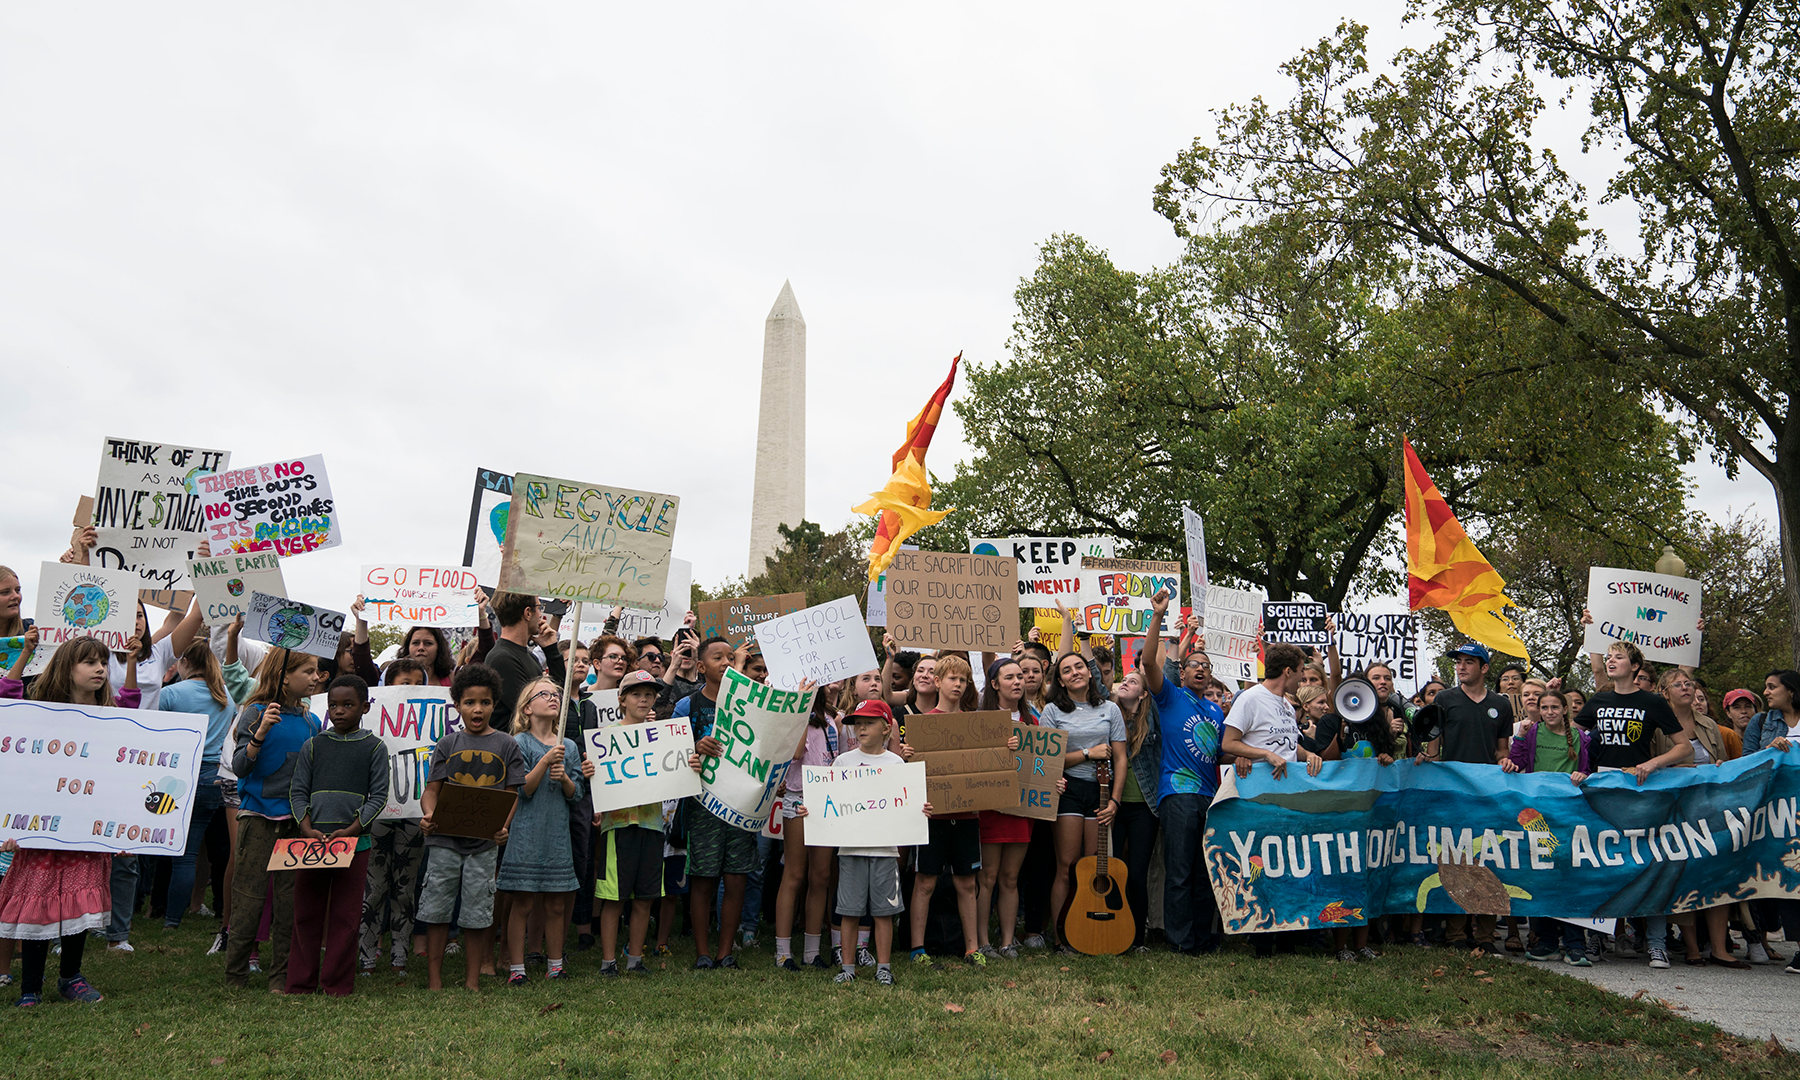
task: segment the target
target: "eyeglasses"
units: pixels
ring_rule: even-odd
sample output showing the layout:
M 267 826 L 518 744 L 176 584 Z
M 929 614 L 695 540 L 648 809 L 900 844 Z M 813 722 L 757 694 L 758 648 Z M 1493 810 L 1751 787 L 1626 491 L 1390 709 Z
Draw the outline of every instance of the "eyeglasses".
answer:
M 640 659 L 655 664 L 662 664 L 666 660 L 663 653 L 656 651 L 647 651 L 640 654 Z
M 561 690 L 555 690 L 545 689 L 539 691 L 531 696 L 527 702 L 528 705 L 540 698 L 548 696 L 557 699 L 561 699 L 562 695 Z

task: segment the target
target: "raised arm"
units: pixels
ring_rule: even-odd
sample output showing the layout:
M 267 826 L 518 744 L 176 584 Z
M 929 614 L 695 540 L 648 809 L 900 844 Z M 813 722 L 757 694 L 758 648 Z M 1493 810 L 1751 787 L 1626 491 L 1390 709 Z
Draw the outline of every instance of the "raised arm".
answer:
M 1147 692 L 1154 695 L 1162 691 L 1164 680 L 1161 660 L 1162 640 L 1161 630 L 1172 597 L 1167 590 L 1161 590 L 1153 597 L 1151 619 L 1147 631 L 1144 649 L 1139 665 Z

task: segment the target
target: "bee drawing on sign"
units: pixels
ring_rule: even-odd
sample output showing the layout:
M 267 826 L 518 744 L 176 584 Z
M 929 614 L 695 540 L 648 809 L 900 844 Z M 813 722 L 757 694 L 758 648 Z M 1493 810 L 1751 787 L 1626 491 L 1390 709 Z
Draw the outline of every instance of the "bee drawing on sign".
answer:
M 177 799 L 186 791 L 186 783 L 182 780 L 169 775 L 152 785 L 148 784 L 144 785 L 151 793 L 145 797 L 145 808 L 153 814 L 162 815 L 170 813 L 177 807 Z

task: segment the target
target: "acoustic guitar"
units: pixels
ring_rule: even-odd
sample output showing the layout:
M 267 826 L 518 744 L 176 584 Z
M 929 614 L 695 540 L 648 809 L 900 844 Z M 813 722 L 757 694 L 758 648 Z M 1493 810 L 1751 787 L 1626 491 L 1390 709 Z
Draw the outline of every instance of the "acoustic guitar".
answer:
M 1086 955 L 1116 955 L 1125 953 L 1131 946 L 1136 934 L 1135 921 L 1125 895 L 1127 867 L 1109 856 L 1111 826 L 1100 826 L 1096 855 L 1079 859 L 1074 868 L 1074 886 L 1062 923 L 1062 940 L 1070 947 Z M 1109 759 L 1098 764 L 1100 786 L 1103 793 L 1111 792 L 1112 767 Z

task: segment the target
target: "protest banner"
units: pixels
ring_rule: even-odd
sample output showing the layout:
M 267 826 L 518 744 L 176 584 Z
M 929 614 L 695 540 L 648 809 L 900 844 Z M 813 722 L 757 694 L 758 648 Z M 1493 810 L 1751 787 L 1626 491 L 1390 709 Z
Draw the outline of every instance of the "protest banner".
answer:
M 244 637 L 266 642 L 272 646 L 301 652 L 327 659 L 335 658 L 346 617 L 343 613 L 260 592 L 253 592 L 245 618 Z
M 1022 804 L 1020 759 L 1006 745 L 1015 728 L 1009 712 L 988 711 L 969 713 L 910 715 L 904 740 L 916 753 L 916 760 L 924 765 L 928 782 L 928 799 L 935 815 L 982 810 L 1016 811 Z
M 1377 662 L 1392 664 L 1397 682 L 1411 685 L 1419 679 L 1417 659 L 1418 615 L 1411 613 L 1376 614 L 1345 612 L 1336 615 L 1335 643 L 1346 674 L 1362 671 Z
M 200 603 L 203 620 L 208 627 L 227 625 L 240 615 L 248 615 L 251 595 L 259 592 L 272 596 L 286 596 L 286 587 L 281 574 L 278 555 L 273 550 L 243 554 L 229 552 L 222 556 L 191 560 L 189 564 L 189 576 Z
M 477 585 L 475 572 L 469 568 L 411 564 L 363 564 L 358 592 L 365 598 L 364 618 L 372 625 L 409 626 L 416 625 L 445 628 L 478 626 L 478 611 L 474 596 Z
M 1587 606 L 1593 620 L 1587 627 L 1582 651 L 1601 654 L 1615 641 L 1635 643 L 1648 661 L 1694 667 L 1700 663 L 1702 592 L 1700 581 L 1655 573 L 1596 566 L 1590 568 Z
M 580 602 L 623 604 L 659 609 L 664 603 L 679 502 L 678 497 L 522 473 L 515 475 L 498 585 L 500 589 Z
M 1203 518 L 1184 503 L 1182 508 L 1190 588 L 1190 607 L 1204 618 L 1207 602 L 1208 573 Z
M 374 686 L 370 688 L 371 705 L 360 726 L 381 738 L 388 752 L 390 775 L 389 797 L 377 820 L 418 820 L 422 814 L 422 799 L 429 768 L 429 758 L 436 743 L 445 733 L 462 729 L 461 716 L 451 707 L 449 687 L 415 685 L 411 686 Z M 321 717 L 327 716 L 328 694 L 320 693 L 310 698 L 309 710 Z
M 876 765 L 803 766 L 807 812 L 804 843 L 817 847 L 872 847 L 922 845 L 929 842 L 929 820 L 923 809 L 927 785 L 926 768 L 922 763 Z
M 791 691 L 808 678 L 821 686 L 879 668 L 863 617 L 854 597 L 845 597 L 757 623 L 753 629 L 769 670 L 770 684 Z
M 1149 624 L 1154 596 L 1160 591 L 1168 591 L 1173 603 L 1179 603 L 1181 572 L 1180 563 L 1139 560 L 1083 557 L 1081 567 L 1081 590 L 1078 596 L 1079 605 L 1074 612 L 1084 632 L 1111 634 L 1144 634 Z
M 440 835 L 492 841 L 500 829 L 507 824 L 517 800 L 517 792 L 501 787 L 481 787 L 445 782 L 439 789 L 432 816 L 433 832 Z
M 1020 607 L 1055 610 L 1059 600 L 1066 606 L 1076 606 L 1082 556 L 1112 558 L 1115 554 L 1115 540 L 1109 537 L 1017 537 L 1013 538 L 971 538 L 969 549 L 971 554 L 1011 556 L 1016 564 L 1016 576 Z
M 1800 875 L 1794 868 L 1800 801 L 1800 747 L 1782 754 L 1766 751 L 1704 769 L 1663 769 L 1642 780 L 1624 771 L 1599 773 L 1576 786 L 1562 773 L 1508 774 L 1486 765 L 1402 763 L 1386 767 L 1366 758 L 1329 763 L 1316 779 L 1291 770 L 1278 782 L 1261 763 L 1242 781 L 1229 769 L 1207 816 L 1204 855 L 1226 934 L 1361 924 L 1383 914 L 1430 912 L 1581 918 L 1633 917 L 1698 910 L 1758 897 L 1800 898 Z
M 708 734 L 724 747 L 721 757 L 702 757 L 703 788 L 698 797 L 700 807 L 736 828 L 758 833 L 767 820 L 803 729 L 807 726 L 815 690 L 801 693 L 760 685 L 734 669 L 726 669 L 713 726 Z
M 1260 660 L 1259 636 L 1261 631 L 1261 609 L 1267 593 L 1259 589 L 1248 590 L 1209 585 L 1205 629 L 1206 650 L 1213 662 L 1215 677 L 1245 682 L 1257 679 Z
M 104 642 L 109 650 L 122 651 L 136 629 L 139 577 L 135 572 L 56 562 L 41 563 L 38 585 L 35 624 L 40 633 L 38 652 L 46 658 L 61 644 L 78 637 L 95 637 Z
M 342 540 L 329 481 L 321 454 L 238 469 L 228 469 L 196 478 L 203 496 L 205 519 L 214 554 L 271 550 L 284 557 L 340 545 Z
M 595 763 L 595 774 L 589 781 L 595 811 L 608 811 L 699 795 L 702 789 L 701 777 L 688 764 L 695 747 L 690 718 L 679 717 L 636 724 L 611 723 L 586 732 L 588 758 Z
M 887 571 L 889 631 L 902 648 L 925 650 L 953 649 L 1005 652 L 1019 636 L 1019 597 L 1016 590 L 1017 564 L 1013 557 L 903 550 L 897 553 Z
M 736 648 L 752 638 L 757 624 L 799 611 L 806 606 L 804 593 L 789 593 L 771 596 L 741 597 L 728 600 L 702 602 L 696 606 L 696 629 L 702 641 L 715 636 L 724 637 Z
M 1121 678 L 1125 675 L 1141 670 L 1141 659 L 1147 638 L 1142 636 L 1120 638 L 1118 644 L 1118 674 Z M 1163 639 L 1163 658 L 1176 658 L 1180 640 L 1173 634 L 1164 634 Z M 1183 616 L 1187 615 L 1187 609 L 1183 609 Z
M 1063 621 L 1061 615 L 1053 609 L 1038 608 L 1033 611 L 1033 625 L 1038 631 L 1038 642 L 1051 651 L 1053 655 L 1063 650 Z M 1096 633 L 1085 636 L 1090 647 L 1099 647 L 1110 644 L 1110 635 Z M 1079 648 L 1079 634 L 1075 648 Z
M 668 642 L 682 626 L 691 604 L 692 562 L 671 557 L 663 603 L 657 608 L 625 606 L 617 627 L 617 634 L 629 642 L 649 636 Z
M 1016 809 L 1003 811 L 1038 820 L 1055 820 L 1059 798 L 1058 785 L 1063 776 L 1064 758 L 1067 751 L 1066 734 L 1061 729 L 1013 722 L 1011 733 L 1019 738 L 1019 750 L 1015 753 L 1016 771 L 1016 784 L 1019 790 L 1019 802 Z
M 267 871 L 282 871 L 302 869 L 333 869 L 349 867 L 354 860 L 358 847 L 359 837 L 344 837 L 335 839 L 288 838 L 276 840 L 266 867 Z
M 104 569 L 127 570 L 138 576 L 142 590 L 172 594 L 188 590 L 187 565 L 208 531 L 199 479 L 227 467 L 229 452 L 107 436 L 103 442 L 95 493 L 89 504 L 91 519 L 78 523 L 94 525 L 97 543 L 90 555 L 90 564 Z M 166 594 L 164 607 L 175 604 L 176 596 Z
M 483 589 L 491 593 L 497 590 L 513 489 L 513 476 L 498 471 L 477 468 L 462 564 L 474 570 L 478 582 Z
M 207 719 L 203 714 L 149 711 L 21 700 L 0 700 L 0 841 L 16 840 L 21 847 L 126 854 L 180 855 L 184 850 L 198 783 Z
M 1325 603 L 1306 601 L 1265 601 L 1261 607 L 1263 639 L 1266 643 L 1282 643 L 1319 648 L 1330 646 L 1331 636 L 1327 628 L 1328 611 Z

